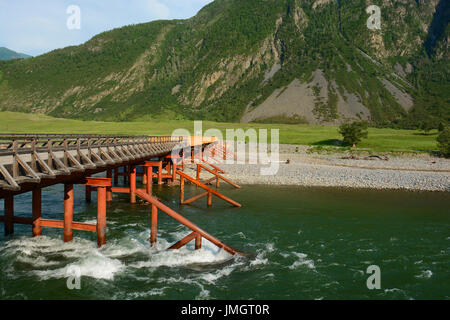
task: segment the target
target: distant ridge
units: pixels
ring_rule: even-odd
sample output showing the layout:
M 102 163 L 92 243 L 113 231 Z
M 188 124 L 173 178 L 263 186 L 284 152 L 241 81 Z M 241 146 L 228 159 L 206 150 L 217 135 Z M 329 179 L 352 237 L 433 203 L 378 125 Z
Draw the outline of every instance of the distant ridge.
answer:
M 20 53 L 14 51 L 4 47 L 0 47 L 0 60 L 6 60 L 23 59 L 30 58 L 31 56 L 26 54 Z

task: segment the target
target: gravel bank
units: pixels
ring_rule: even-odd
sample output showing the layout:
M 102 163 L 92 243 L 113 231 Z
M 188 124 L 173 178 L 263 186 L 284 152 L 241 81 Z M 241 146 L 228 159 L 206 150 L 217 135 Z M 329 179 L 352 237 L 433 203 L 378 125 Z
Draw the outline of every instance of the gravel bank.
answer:
M 342 159 L 346 154 L 308 154 L 309 147 L 282 145 L 280 149 L 279 169 L 275 176 L 261 176 L 261 168 L 267 168 L 269 164 L 220 164 L 219 166 L 227 172 L 226 177 L 237 183 L 244 184 L 318 186 L 382 189 L 400 189 L 422 191 L 450 191 L 450 160 L 426 155 L 407 155 L 397 156 L 387 155 L 388 161 L 378 159 L 374 160 L 364 160 Z M 208 177 L 207 173 L 202 173 L 202 178 Z M 189 170 L 194 170 L 194 166 L 188 166 Z

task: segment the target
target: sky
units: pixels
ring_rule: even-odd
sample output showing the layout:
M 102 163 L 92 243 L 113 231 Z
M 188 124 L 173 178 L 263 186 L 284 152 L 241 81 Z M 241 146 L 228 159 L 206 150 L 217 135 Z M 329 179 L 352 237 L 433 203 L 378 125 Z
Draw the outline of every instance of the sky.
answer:
M 163 19 L 184 19 L 192 17 L 204 6 L 214 0 L 37 0 L 0 0 L 0 47 L 6 47 L 14 51 L 35 56 L 48 52 L 55 49 L 83 43 L 99 33 L 126 25 L 146 22 Z

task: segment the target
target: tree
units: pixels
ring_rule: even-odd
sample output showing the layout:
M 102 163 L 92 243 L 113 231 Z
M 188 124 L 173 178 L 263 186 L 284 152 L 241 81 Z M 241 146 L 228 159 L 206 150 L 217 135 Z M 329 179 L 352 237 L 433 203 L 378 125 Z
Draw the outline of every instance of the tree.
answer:
M 440 134 L 437 138 L 438 146 L 439 149 L 442 154 L 446 157 L 450 157 L 450 127 L 446 127 Z
M 440 122 L 438 127 L 438 131 L 441 132 L 445 130 L 445 126 L 443 122 Z
M 433 121 L 428 119 L 426 120 L 425 120 L 421 123 L 420 128 L 426 134 L 427 134 L 435 127 Z
M 344 137 L 343 141 L 345 145 L 351 145 L 355 148 L 358 143 L 360 143 L 363 138 L 367 138 L 368 136 L 368 123 L 365 121 L 360 121 L 362 122 L 345 123 L 341 125 L 339 129 L 339 133 Z

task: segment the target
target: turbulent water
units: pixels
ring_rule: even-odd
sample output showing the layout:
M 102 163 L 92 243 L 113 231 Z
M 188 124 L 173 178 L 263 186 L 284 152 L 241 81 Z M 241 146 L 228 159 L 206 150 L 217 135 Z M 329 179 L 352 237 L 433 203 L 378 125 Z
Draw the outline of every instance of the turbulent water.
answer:
M 169 246 L 191 232 L 166 215 L 159 215 L 158 247 L 151 249 L 149 244 L 150 230 L 150 208 L 144 204 L 128 205 L 126 195 L 115 196 L 113 203 L 108 205 L 108 235 L 107 246 L 96 249 L 96 234 L 74 230 L 74 242 L 63 243 L 61 229 L 44 229 L 42 238 L 30 238 L 30 226 L 17 226 L 14 237 L 5 237 L 0 230 L 0 299 L 450 299 L 450 211 L 450 198 L 448 193 L 424 193 L 333 189 L 327 188 L 267 187 L 246 186 L 238 191 L 224 187 L 223 192 L 243 204 L 243 208 L 236 209 L 214 197 L 213 208 L 206 208 L 206 198 L 192 206 L 180 207 L 178 203 L 178 188 L 155 187 L 155 194 L 166 204 L 231 246 L 245 252 L 247 256 L 232 257 L 203 239 L 203 249 L 194 252 L 193 243 L 179 251 L 165 251 Z M 43 194 L 43 214 L 45 218 L 61 219 L 63 210 L 61 186 L 46 188 Z M 76 188 L 75 221 L 95 221 L 96 206 L 84 203 L 84 189 Z M 367 289 L 367 268 L 371 265 L 379 265 L 381 272 L 381 290 Z M 31 200 L 29 194 L 16 197 L 15 209 L 18 216 L 30 216 Z M 75 265 L 81 272 L 81 289 L 67 289 L 67 278 Z M 187 196 L 201 191 L 187 187 Z

